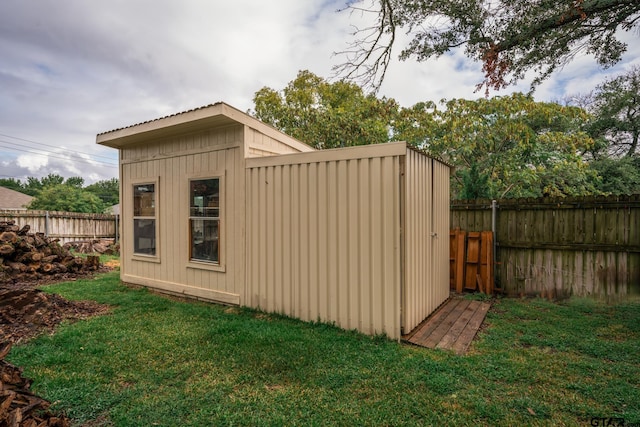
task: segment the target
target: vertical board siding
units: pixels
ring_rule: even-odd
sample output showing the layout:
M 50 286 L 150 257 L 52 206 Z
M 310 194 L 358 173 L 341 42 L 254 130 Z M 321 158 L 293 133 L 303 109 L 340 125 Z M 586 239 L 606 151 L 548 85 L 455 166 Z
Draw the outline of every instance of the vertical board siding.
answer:
M 116 232 L 116 221 L 114 215 L 82 213 L 34 210 L 22 211 L 9 210 L 0 212 L 0 221 L 14 220 L 20 227 L 30 225 L 29 233 L 46 233 L 50 238 L 59 239 L 61 244 L 70 242 L 97 239 L 114 239 Z
M 226 302 L 239 303 L 241 290 L 244 280 L 244 219 L 240 213 L 244 208 L 243 188 L 244 178 L 242 144 L 243 126 L 232 126 L 213 131 L 209 131 L 122 150 L 124 154 L 121 161 L 122 187 L 122 236 L 121 273 L 123 280 L 174 292 Z M 219 271 L 189 263 L 189 177 L 219 176 L 223 177 L 220 230 L 222 267 Z M 158 256 L 148 261 L 133 255 L 132 182 L 142 182 L 146 180 L 159 183 L 156 190 L 157 240 Z
M 338 160 L 322 160 L 319 153 L 318 161 L 246 167 L 246 236 L 247 258 L 246 305 L 307 320 L 333 322 L 344 329 L 355 329 L 368 334 L 384 333 L 393 338 L 400 338 L 400 256 L 399 213 L 400 189 L 399 156 Z
M 640 196 L 570 198 L 554 200 L 540 199 L 506 200 L 498 201 L 497 228 L 497 253 L 496 276 L 500 285 L 506 292 L 514 294 L 532 294 L 594 296 L 608 298 L 617 298 L 640 292 Z M 460 201 L 452 203 L 451 216 L 452 226 L 471 231 L 491 230 L 490 202 L 485 200 L 476 202 Z
M 449 297 L 449 167 L 412 150 L 408 150 L 406 158 L 405 173 L 405 229 L 403 233 L 405 241 L 405 266 L 403 296 L 403 329 L 406 334 L 417 326 L 443 302 Z
M 247 128 L 246 132 L 247 148 L 246 157 L 257 157 L 272 156 L 278 154 L 296 153 L 300 151 L 283 142 L 275 139 L 255 129 Z M 313 150 L 310 146 L 308 150 Z

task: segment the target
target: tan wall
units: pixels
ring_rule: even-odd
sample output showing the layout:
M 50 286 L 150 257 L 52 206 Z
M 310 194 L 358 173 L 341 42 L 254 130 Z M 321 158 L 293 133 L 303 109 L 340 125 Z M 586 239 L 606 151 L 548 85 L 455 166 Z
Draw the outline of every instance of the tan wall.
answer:
M 242 142 L 244 133 L 244 126 L 240 124 L 213 129 L 208 131 L 185 134 L 168 139 L 146 140 L 143 143 L 127 147 L 120 150 L 120 159 L 122 163 L 126 163 L 134 161 L 141 161 L 178 156 L 182 156 L 198 154 L 204 152 L 242 146 Z
M 121 274 L 124 281 L 153 287 L 168 291 L 235 304 L 240 304 L 241 290 L 244 282 L 243 217 L 244 200 L 243 195 L 244 171 L 242 167 L 243 157 L 243 126 L 239 125 L 187 136 L 146 144 L 142 146 L 123 149 L 121 157 L 122 200 L 122 237 Z M 221 267 L 217 268 L 189 261 L 188 215 L 189 211 L 188 178 L 209 176 L 223 176 L 221 232 Z M 132 184 L 143 182 L 156 182 L 157 230 L 157 255 L 153 257 L 137 256 L 133 254 Z
M 248 159 L 246 172 L 247 258 L 246 304 L 264 310 L 278 312 L 305 320 L 334 322 L 342 328 L 355 329 L 368 334 L 386 333 L 391 338 L 400 338 L 400 294 L 401 272 L 400 247 L 400 160 L 405 152 L 405 144 L 385 144 L 385 146 L 369 146 L 294 155 L 270 159 Z
M 407 150 L 405 170 L 405 209 L 404 256 L 406 260 L 404 267 L 405 285 L 403 291 L 403 329 L 406 334 L 417 326 L 443 302 L 449 297 L 449 167 L 413 150 Z
M 449 257 L 450 247 L 449 237 L 450 227 L 450 168 L 449 166 L 434 160 L 433 165 L 434 177 L 433 188 L 434 229 L 438 236 L 434 239 L 433 264 L 433 276 L 432 283 L 435 290 L 434 299 L 434 303 L 430 306 L 434 309 L 448 298 L 450 294 L 449 289 L 450 261 Z
M 246 149 L 245 158 L 270 156 L 280 154 L 287 154 L 301 152 L 298 148 L 302 147 L 295 148 L 290 145 L 278 140 L 255 129 L 248 127 L 246 129 Z M 309 147 L 307 151 L 313 151 L 313 148 Z

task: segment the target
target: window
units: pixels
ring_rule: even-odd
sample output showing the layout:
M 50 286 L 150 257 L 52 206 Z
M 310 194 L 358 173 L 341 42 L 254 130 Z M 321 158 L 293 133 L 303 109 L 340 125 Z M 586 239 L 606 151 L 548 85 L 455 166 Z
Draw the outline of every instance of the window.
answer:
M 134 229 L 133 233 L 134 243 L 134 253 L 139 254 L 156 256 L 156 211 L 155 184 L 150 183 L 148 184 L 136 184 L 133 189 L 134 201 L 134 211 L 133 215 Z
M 190 260 L 199 261 L 209 262 L 215 264 L 220 264 L 220 178 L 210 178 L 208 179 L 199 179 L 190 181 L 190 212 L 189 216 L 190 242 Z

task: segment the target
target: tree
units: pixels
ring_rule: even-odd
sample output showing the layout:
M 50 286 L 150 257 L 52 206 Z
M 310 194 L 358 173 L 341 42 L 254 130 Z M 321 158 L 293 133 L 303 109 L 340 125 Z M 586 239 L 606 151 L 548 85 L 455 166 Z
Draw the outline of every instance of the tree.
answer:
M 280 91 L 265 87 L 256 92 L 254 98 L 255 110 L 251 113 L 260 120 L 273 126 L 285 133 L 319 149 L 387 142 L 389 138 L 390 124 L 399 107 L 394 100 L 385 98 L 379 99 L 372 95 L 364 95 L 361 88 L 352 83 L 341 81 L 330 83 L 308 71 L 300 71 L 295 79 Z
M 590 97 L 587 107 L 593 115 L 593 119 L 588 126 L 588 130 L 594 138 L 601 138 L 608 142 L 603 148 L 603 154 L 618 157 L 624 156 L 631 157 L 639 154 L 640 126 L 640 67 L 634 66 L 629 72 L 614 78 L 605 80 L 602 84 L 598 85 Z
M 99 181 L 86 187 L 85 186 L 85 190 L 90 192 L 96 195 L 103 201 L 106 206 L 112 206 L 119 203 L 119 182 L 117 178 L 111 178 L 113 179 Z
M 82 188 L 84 184 L 84 178 L 80 177 L 68 177 L 64 182 L 65 185 L 71 186 L 77 188 Z
M 619 195 L 636 194 L 640 193 L 640 156 L 615 158 L 607 157 L 596 159 L 590 162 L 589 166 L 597 173 L 600 178 L 595 184 L 598 191 L 607 194 Z
M 21 181 L 17 179 L 13 178 L 3 178 L 1 179 L 0 180 L 0 187 L 4 187 L 16 191 L 20 192 L 24 192 L 24 187 Z
M 414 123 L 427 123 L 425 127 L 411 126 L 409 139 L 401 128 L 393 135 L 397 139 L 406 139 L 435 156 L 443 159 L 454 166 L 451 189 L 453 198 L 486 198 L 556 196 L 592 194 L 597 191 L 593 182 L 598 178 L 582 158 L 581 153 L 594 142 L 581 128 L 588 115 L 580 108 L 563 106 L 555 103 L 535 102 L 532 97 L 517 93 L 509 96 L 475 100 L 453 99 L 444 103 L 444 109 L 426 108 L 413 109 Z M 432 119 L 415 119 L 419 111 L 425 116 L 432 115 Z
M 463 48 L 466 56 L 483 64 L 484 80 L 478 85 L 498 90 L 523 79 L 526 72 L 535 71 L 537 76 L 532 83 L 532 89 L 557 69 L 568 63 L 581 51 L 594 55 L 599 65 L 607 67 L 619 62 L 627 47 L 618 37 L 618 30 L 630 31 L 640 25 L 640 3 L 636 0 L 558 0 L 518 1 L 496 0 L 377 0 L 378 8 L 363 8 L 358 5 L 349 5 L 347 10 L 378 14 L 374 26 L 356 30 L 349 48 L 342 52 L 347 60 L 334 68 L 337 73 L 348 78 L 361 79 L 375 89 L 379 88 L 391 60 L 397 31 L 403 28 L 412 38 L 399 54 L 401 60 L 412 58 L 421 61 L 440 56 L 454 49 Z
M 65 180 L 63 176 L 56 174 L 51 173 L 44 177 L 39 179 L 35 177 L 28 177 L 26 185 L 24 187 L 25 191 L 24 192 L 32 196 L 36 196 L 40 191 L 47 187 L 63 184 Z
M 28 207 L 30 209 L 59 211 L 89 213 L 102 213 L 105 209 L 105 205 L 99 197 L 92 193 L 76 186 L 64 184 L 57 184 L 48 186 L 40 191 L 31 202 Z

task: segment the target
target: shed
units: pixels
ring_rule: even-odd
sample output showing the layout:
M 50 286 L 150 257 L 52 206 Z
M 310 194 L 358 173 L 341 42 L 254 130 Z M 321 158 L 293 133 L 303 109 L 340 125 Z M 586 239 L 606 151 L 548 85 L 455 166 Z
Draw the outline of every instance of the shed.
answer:
M 306 320 L 331 322 L 345 329 L 355 329 L 368 334 L 384 334 L 396 340 L 413 329 L 449 297 L 449 167 L 401 142 L 317 151 L 223 102 L 97 135 L 97 143 L 119 149 L 121 224 L 121 277 L 123 281 L 196 298 L 257 308 Z

